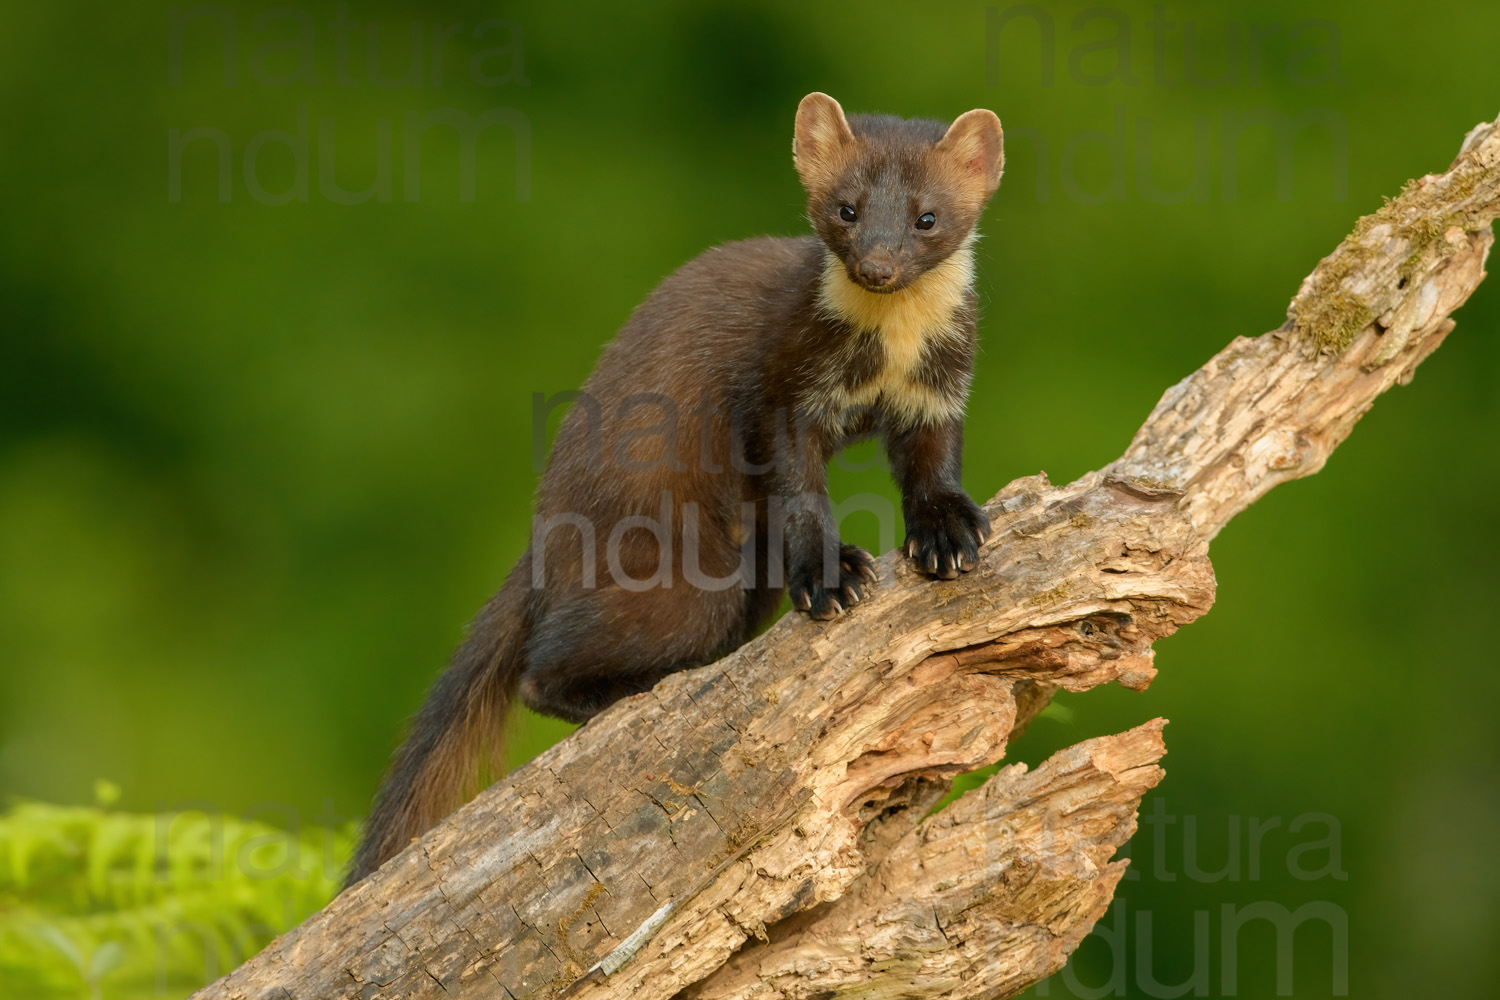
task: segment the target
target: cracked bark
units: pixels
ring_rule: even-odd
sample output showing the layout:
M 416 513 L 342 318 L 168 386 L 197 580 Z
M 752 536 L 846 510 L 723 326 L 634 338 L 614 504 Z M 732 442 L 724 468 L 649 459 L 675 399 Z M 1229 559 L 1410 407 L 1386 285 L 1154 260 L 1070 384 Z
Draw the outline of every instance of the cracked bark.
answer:
M 1160 721 L 1064 750 L 1031 772 L 1014 765 L 934 817 L 921 819 L 956 775 L 1000 760 L 1008 737 L 1061 689 L 1079 692 L 1110 681 L 1143 690 L 1155 674 L 1152 643 L 1207 611 L 1215 596 L 1207 544 L 1232 516 L 1279 483 L 1315 472 L 1382 391 L 1405 382 L 1454 326 L 1449 316 L 1478 286 L 1500 204 L 1500 121 L 1473 129 L 1449 171 L 1421 178 L 1369 217 L 1304 281 L 1280 330 L 1237 340 L 1164 395 L 1121 459 L 1064 487 L 1036 475 L 1011 482 L 987 505 L 995 529 L 977 570 L 954 582 L 930 583 L 888 553 L 877 592 L 850 614 L 827 624 L 792 616 L 721 662 L 667 678 L 650 693 L 624 701 L 482 794 L 376 873 L 198 996 L 202 998 L 489 997 L 537 998 L 819 998 L 855 990 L 888 997 L 1008 996 L 1056 970 L 1107 907 L 1125 863 L 1110 858 L 1133 829 L 1140 796 L 1159 779 Z

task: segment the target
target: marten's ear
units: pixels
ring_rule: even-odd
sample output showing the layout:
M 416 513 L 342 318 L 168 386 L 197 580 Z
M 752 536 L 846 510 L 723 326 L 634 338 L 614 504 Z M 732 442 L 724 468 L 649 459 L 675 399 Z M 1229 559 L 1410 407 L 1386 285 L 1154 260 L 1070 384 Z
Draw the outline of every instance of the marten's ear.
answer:
M 803 98 L 798 107 L 795 122 L 793 148 L 794 164 L 806 188 L 810 191 L 832 184 L 842 166 L 845 155 L 856 143 L 840 104 L 826 93 L 814 92 Z
M 953 159 L 965 175 L 983 183 L 986 199 L 998 189 L 1003 166 L 1003 135 L 1000 120 L 991 110 L 976 109 L 965 113 L 954 121 L 936 147 Z

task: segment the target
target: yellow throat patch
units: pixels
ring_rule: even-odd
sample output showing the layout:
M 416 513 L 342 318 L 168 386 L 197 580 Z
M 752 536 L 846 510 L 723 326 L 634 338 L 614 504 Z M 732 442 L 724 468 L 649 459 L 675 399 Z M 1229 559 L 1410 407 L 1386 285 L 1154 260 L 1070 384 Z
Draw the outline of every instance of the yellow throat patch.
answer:
M 975 237 L 971 234 L 954 253 L 903 289 L 885 294 L 867 291 L 849 279 L 842 263 L 830 255 L 825 265 L 818 301 L 821 311 L 861 331 L 878 335 L 885 348 L 885 363 L 881 372 L 873 379 L 851 390 L 839 385 L 819 386 L 819 408 L 832 417 L 852 408 L 878 405 L 905 420 L 923 422 L 961 415 L 964 400 L 941 395 L 910 379 L 928 341 L 967 335 L 954 319 L 973 283 L 973 245 Z

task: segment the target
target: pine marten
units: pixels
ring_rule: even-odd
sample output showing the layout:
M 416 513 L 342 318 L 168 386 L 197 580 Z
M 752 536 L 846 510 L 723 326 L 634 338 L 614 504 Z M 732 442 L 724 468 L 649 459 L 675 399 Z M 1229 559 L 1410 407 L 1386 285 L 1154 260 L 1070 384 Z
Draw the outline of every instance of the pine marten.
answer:
M 531 546 L 484 609 L 414 720 L 379 792 L 348 880 L 361 879 L 460 804 L 485 765 L 497 772 L 502 729 L 514 693 L 536 711 L 581 723 L 623 696 L 646 691 L 667 674 L 713 661 L 748 641 L 776 610 L 786 588 L 796 608 L 819 620 L 835 617 L 859 602 L 876 578 L 870 554 L 841 542 L 826 491 L 826 466 L 836 449 L 865 436 L 882 435 L 902 497 L 907 555 L 928 575 L 951 579 L 975 565 L 990 523 L 960 485 L 962 417 L 976 348 L 975 225 L 1002 177 L 1002 129 L 995 113 L 973 109 L 945 127 L 941 122 L 845 114 L 833 97 L 813 92 L 797 108 L 792 149 L 816 235 L 748 240 L 711 249 L 664 280 L 621 329 L 562 422 L 541 483 Z

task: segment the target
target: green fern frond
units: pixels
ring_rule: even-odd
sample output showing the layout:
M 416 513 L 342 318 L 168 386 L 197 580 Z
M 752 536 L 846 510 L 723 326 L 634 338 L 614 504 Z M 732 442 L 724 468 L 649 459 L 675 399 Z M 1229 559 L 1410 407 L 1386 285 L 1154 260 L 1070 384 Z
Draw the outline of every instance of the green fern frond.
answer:
M 103 783 L 99 791 L 100 807 L 67 807 L 23 800 L 0 816 L 0 996 L 45 1000 L 130 1000 L 185 996 L 233 968 L 332 898 L 353 845 L 354 829 L 289 831 L 227 815 L 190 811 L 155 814 L 121 813 L 102 807 L 118 799 L 118 789 Z

